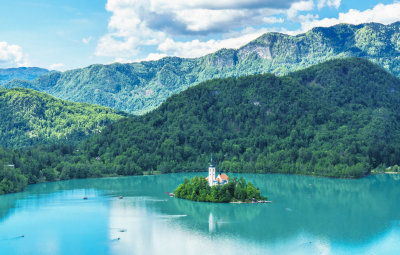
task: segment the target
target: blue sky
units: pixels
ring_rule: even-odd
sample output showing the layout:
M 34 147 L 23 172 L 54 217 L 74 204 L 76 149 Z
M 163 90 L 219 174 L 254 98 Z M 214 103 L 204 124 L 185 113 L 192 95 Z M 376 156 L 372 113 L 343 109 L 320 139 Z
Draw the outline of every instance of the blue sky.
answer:
M 164 56 L 197 57 L 213 52 L 221 48 L 237 48 L 266 32 L 275 31 L 294 35 L 305 32 L 316 26 L 329 26 L 339 23 L 349 23 L 356 24 L 370 22 L 389 24 L 400 20 L 400 0 L 379 1 L 365 0 L 210 0 L 53 0 L 2 0 L 0 12 L 0 68 L 23 66 L 37 66 L 50 69 L 63 70 L 78 68 L 98 63 L 105 64 L 116 62 L 129 62 L 158 59 Z

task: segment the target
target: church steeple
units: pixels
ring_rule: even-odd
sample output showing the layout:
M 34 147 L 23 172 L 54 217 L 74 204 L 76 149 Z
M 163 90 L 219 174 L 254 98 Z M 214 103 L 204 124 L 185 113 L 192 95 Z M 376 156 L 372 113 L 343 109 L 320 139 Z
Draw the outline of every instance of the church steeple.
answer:
M 215 173 L 216 172 L 215 168 L 213 164 L 213 160 L 211 155 L 211 157 L 209 169 L 209 174 L 208 178 L 209 186 L 211 186 L 215 185 L 216 178 Z

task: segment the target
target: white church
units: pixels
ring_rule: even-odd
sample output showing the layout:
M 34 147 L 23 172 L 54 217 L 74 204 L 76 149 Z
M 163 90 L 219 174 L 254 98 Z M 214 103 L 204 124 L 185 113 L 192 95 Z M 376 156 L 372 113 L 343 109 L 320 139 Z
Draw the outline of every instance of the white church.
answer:
M 229 177 L 224 173 L 219 173 L 217 177 L 215 177 L 216 175 L 216 171 L 215 167 L 212 162 L 212 158 L 210 163 L 209 170 L 208 178 L 207 176 L 206 179 L 208 182 L 210 187 L 214 186 L 215 185 L 220 185 L 227 184 L 228 182 Z

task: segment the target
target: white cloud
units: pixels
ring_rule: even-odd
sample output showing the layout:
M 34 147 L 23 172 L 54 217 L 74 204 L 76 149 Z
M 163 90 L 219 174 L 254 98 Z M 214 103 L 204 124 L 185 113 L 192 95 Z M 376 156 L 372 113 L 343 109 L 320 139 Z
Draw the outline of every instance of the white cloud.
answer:
M 311 19 L 307 20 L 302 23 L 302 32 L 307 31 L 314 27 L 326 27 L 331 26 L 342 23 L 357 24 L 365 23 L 374 22 L 385 24 L 390 24 L 394 22 L 399 21 L 400 7 L 400 3 L 387 4 L 389 5 L 379 4 L 374 7 L 374 8 L 363 11 L 352 9 L 345 13 L 339 13 L 338 18 Z
M 50 70 L 63 70 L 65 66 L 63 63 L 54 63 L 56 64 L 51 64 L 49 67 Z
M 82 38 L 82 42 L 85 44 L 89 44 L 93 39 L 93 37 L 89 36 L 90 37 Z
M 157 60 L 161 59 L 167 56 L 167 54 L 163 53 L 150 53 L 147 57 L 142 59 L 138 59 L 133 62 L 151 61 L 156 60 Z
M 267 24 L 271 24 L 282 23 L 284 22 L 284 19 L 283 18 L 279 18 L 271 16 L 272 17 L 265 17 L 262 19 L 263 23 Z
M 261 0 L 189 0 L 108 0 L 106 8 L 112 14 L 108 26 L 108 32 L 98 42 L 95 54 L 99 56 L 110 56 L 121 62 L 145 60 L 155 60 L 170 55 L 182 57 L 199 57 L 223 48 L 237 48 L 256 38 L 266 31 L 277 31 L 287 33 L 292 35 L 308 31 L 314 27 L 321 26 L 326 27 L 341 23 L 357 24 L 371 22 L 376 22 L 387 24 L 399 21 L 400 5 L 398 1 L 391 4 L 378 4 L 374 7 L 363 11 L 351 9 L 347 12 L 338 14 L 337 18 L 320 18 L 317 13 L 309 13 L 316 8 L 320 9 L 325 7 L 338 9 L 341 5 L 341 0 L 289 0 L 285 1 Z M 297 31 L 289 31 L 284 28 L 253 29 L 265 25 L 284 23 L 285 19 L 302 24 Z M 143 58 L 136 57 L 149 46 L 153 49 L 157 47 L 156 51 Z M 215 39 L 210 39 L 213 35 L 220 35 Z
M 184 0 L 107 0 L 106 10 L 112 13 L 108 26 L 108 32 L 98 42 L 95 55 L 100 56 L 107 56 L 117 58 L 135 58 L 146 46 L 159 46 L 160 54 L 171 54 L 168 52 L 176 52 L 181 54 L 189 52 L 185 57 L 196 56 L 201 49 L 206 50 L 202 55 L 210 51 L 206 49 L 216 49 L 216 45 L 228 48 L 231 41 L 242 41 L 241 38 L 204 41 L 194 40 L 186 42 L 191 35 L 201 39 L 214 34 L 219 34 L 223 37 L 234 31 L 240 31 L 248 27 L 268 24 L 283 23 L 283 18 L 275 15 L 285 14 L 290 9 L 293 17 L 298 11 L 308 10 L 313 7 L 313 0 L 287 0 L 283 1 L 269 0 L 194 0 L 190 1 Z M 200 49 L 186 50 L 182 49 L 171 50 L 170 44 L 186 48 L 187 45 L 198 45 Z
M 147 57 L 140 59 L 135 59 L 135 60 L 124 58 L 115 58 L 113 62 L 112 60 L 112 63 L 129 63 L 138 62 L 147 61 L 158 60 L 162 58 L 167 56 L 166 54 L 160 53 L 150 53 Z
M 7 43 L 9 42 L 1 41 L 0 44 L 0 67 L 6 67 L 4 68 L 13 67 L 27 66 L 29 65 L 27 60 L 23 53 L 22 48 L 18 45 L 14 45 Z
M 152 0 L 151 3 L 153 8 L 170 9 L 196 9 L 196 8 L 220 10 L 225 9 L 256 9 L 267 8 L 282 9 L 286 9 L 290 7 L 291 3 L 299 1 L 297 0 L 283 0 L 279 1 L 273 0 L 217 0 L 219 1 L 211 0 L 193 0 L 189 1 L 183 0 L 171 0 L 167 1 L 163 0 Z
M 150 29 L 147 24 L 145 17 L 151 16 L 148 4 L 148 0 L 109 0 L 106 6 L 106 10 L 113 13 L 108 25 L 109 32 L 100 39 L 97 46 L 95 54 L 99 56 L 126 57 L 127 56 L 131 57 L 137 55 L 140 46 L 147 45 L 154 45 L 160 42 L 165 37 L 164 33 Z
M 318 9 L 320 9 L 326 6 L 329 7 L 335 7 L 336 9 L 340 7 L 341 1 L 342 0 L 318 0 L 317 7 L 318 5 Z
M 115 62 L 120 63 L 133 63 L 133 61 L 129 59 L 121 58 L 115 58 L 117 59 L 113 59 L 115 60 L 113 61 L 109 64 L 113 63 L 117 63 Z
M 222 48 L 237 48 L 256 38 L 265 32 L 272 31 L 284 32 L 292 35 L 305 32 L 316 26 L 330 26 L 341 23 L 359 24 L 369 22 L 376 22 L 387 24 L 397 21 L 400 10 L 400 3 L 396 2 L 387 5 L 379 4 L 373 8 L 364 11 L 350 10 L 345 13 L 339 13 L 337 18 L 321 18 L 313 10 L 327 7 L 338 9 L 341 5 L 341 0 L 285 0 L 281 1 L 271 0 L 176 0 L 107 0 L 106 9 L 112 14 L 108 24 L 108 33 L 101 37 L 97 44 L 95 55 L 112 57 L 119 62 L 129 62 L 143 60 L 155 60 L 170 55 L 182 57 L 198 57 L 218 50 Z M 300 29 L 289 31 L 284 28 L 254 29 L 284 22 L 286 20 L 301 24 Z M 144 50 L 147 52 L 147 57 L 142 58 Z M 147 50 L 155 48 L 153 52 L 149 54 Z M 212 39 L 214 35 L 219 36 Z
M 222 48 L 237 48 L 244 45 L 250 41 L 255 39 L 267 31 L 268 30 L 262 29 L 255 31 L 251 29 L 248 30 L 243 30 L 241 36 L 228 38 L 219 40 L 213 40 L 213 39 L 203 42 L 198 40 L 194 40 L 186 42 L 182 42 L 176 41 L 170 38 L 167 39 L 162 43 L 158 46 L 158 50 L 167 54 L 176 56 L 181 57 L 198 57 L 214 52 Z
M 212 30 L 219 30 L 220 26 L 225 24 L 244 19 L 249 19 L 248 11 L 244 10 L 220 10 L 198 9 L 187 9 L 175 12 L 176 18 L 185 24 L 187 30 L 194 32 Z
M 291 20 L 295 20 L 299 11 L 308 11 L 313 10 L 314 6 L 314 4 L 313 0 L 304 0 L 306 1 L 294 2 L 291 6 L 287 11 L 286 14 L 287 14 L 287 18 Z

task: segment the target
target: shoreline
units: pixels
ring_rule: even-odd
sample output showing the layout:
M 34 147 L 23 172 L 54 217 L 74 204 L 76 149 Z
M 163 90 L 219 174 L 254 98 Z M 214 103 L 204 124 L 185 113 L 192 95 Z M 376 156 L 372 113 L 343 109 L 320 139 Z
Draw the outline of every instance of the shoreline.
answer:
M 271 203 L 274 201 L 261 200 L 263 201 L 257 201 L 245 202 L 241 201 L 229 202 L 227 203 L 236 204 L 252 204 L 267 203 Z
M 163 173 L 159 171 L 143 171 L 143 173 L 142 174 L 132 175 L 118 175 L 114 174 L 102 176 L 97 176 L 85 178 L 76 178 L 63 180 L 45 181 L 40 181 L 36 183 L 28 184 L 23 190 L 15 192 L 12 192 L 0 194 L 0 196 L 9 194 L 13 194 L 23 192 L 26 188 L 27 187 L 31 185 L 43 183 L 56 182 L 72 180 L 86 179 L 101 178 L 115 178 L 119 177 L 142 176 L 147 176 L 164 175 L 168 174 L 187 173 L 205 173 L 205 171 L 185 171 L 172 173 Z M 320 175 L 308 174 L 285 173 L 277 173 L 273 172 L 263 173 L 259 173 L 237 172 L 231 172 L 231 174 L 251 174 L 249 175 L 258 174 L 264 175 L 269 174 L 274 174 L 291 175 L 306 176 L 322 178 L 337 179 L 360 179 L 373 175 L 388 174 L 392 175 L 396 174 L 400 174 L 400 172 L 377 172 L 371 171 L 370 173 L 361 177 L 346 177 L 348 178 L 342 177 L 333 177 Z

